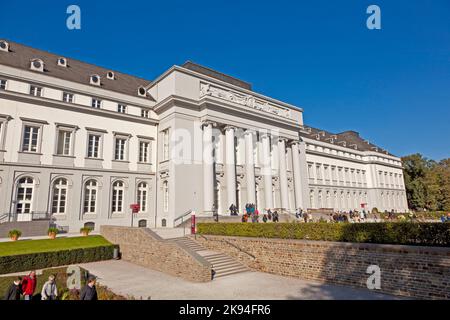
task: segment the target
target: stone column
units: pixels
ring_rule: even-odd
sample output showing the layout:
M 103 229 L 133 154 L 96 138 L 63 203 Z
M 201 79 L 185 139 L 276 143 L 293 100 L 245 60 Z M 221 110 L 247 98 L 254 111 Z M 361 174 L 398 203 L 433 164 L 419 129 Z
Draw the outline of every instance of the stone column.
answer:
M 227 186 L 227 209 L 232 204 L 236 205 L 236 175 L 235 152 L 235 141 L 234 136 L 235 128 L 231 126 L 227 126 L 225 129 L 226 141 L 226 157 L 225 166 Z
M 268 134 L 261 134 L 262 141 L 263 157 L 260 162 L 261 164 L 262 174 L 264 178 L 265 203 L 265 208 L 273 208 L 272 185 L 272 170 L 271 165 L 270 142 L 270 138 Z
M 254 156 L 254 149 L 253 140 L 254 132 L 247 130 L 245 133 L 246 163 L 246 172 L 247 194 L 247 202 L 256 204 L 256 200 L 255 179 Z
M 299 151 L 299 146 L 297 141 L 295 141 L 291 144 L 292 152 L 293 169 L 294 187 L 295 195 L 296 209 L 302 207 L 303 201 L 302 197 L 301 180 L 301 173 Z M 307 208 L 302 208 L 305 209 Z
M 203 184 L 204 214 L 212 214 L 213 212 L 215 182 L 214 175 L 214 166 L 215 164 L 213 156 L 213 129 L 213 122 L 204 122 L 202 128 L 203 126 Z
M 279 173 L 280 181 L 281 203 L 281 207 L 286 210 L 290 209 L 289 208 L 288 184 L 287 177 L 286 153 L 286 139 L 282 138 L 278 139 L 279 161 Z

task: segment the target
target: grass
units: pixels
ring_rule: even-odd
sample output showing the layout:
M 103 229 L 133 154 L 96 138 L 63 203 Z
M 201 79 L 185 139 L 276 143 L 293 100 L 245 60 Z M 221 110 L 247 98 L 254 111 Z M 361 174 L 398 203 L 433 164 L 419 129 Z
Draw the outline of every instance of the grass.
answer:
M 89 236 L 87 237 L 81 237 L 61 238 L 37 240 L 21 240 L 13 242 L 4 242 L 0 243 L 0 256 L 6 256 L 44 252 L 49 252 L 72 249 L 88 248 L 108 245 L 112 244 L 101 236 Z
M 79 300 L 79 290 L 73 290 L 69 291 L 67 287 L 67 281 L 68 277 L 67 272 L 67 268 L 60 267 L 58 268 L 44 269 L 41 275 L 37 275 L 37 284 L 34 299 L 40 300 L 40 293 L 44 284 L 48 279 L 49 275 L 55 275 L 56 283 L 58 291 L 58 300 Z M 120 300 L 135 299 L 132 297 L 125 297 L 114 293 L 108 287 L 97 284 L 96 286 L 99 300 Z M 0 301 L 4 296 L 11 283 L 15 280 L 16 276 L 0 276 Z M 82 275 L 81 284 L 83 287 L 86 283 L 84 275 L 89 272 L 80 267 Z

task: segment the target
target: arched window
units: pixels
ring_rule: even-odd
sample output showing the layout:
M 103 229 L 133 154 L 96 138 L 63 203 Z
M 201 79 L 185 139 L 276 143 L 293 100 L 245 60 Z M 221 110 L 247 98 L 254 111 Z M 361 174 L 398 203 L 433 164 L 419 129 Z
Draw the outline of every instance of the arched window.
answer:
M 34 179 L 30 177 L 24 177 L 19 180 L 17 185 L 16 206 L 16 213 L 21 214 L 27 214 L 32 212 L 33 206 Z
M 67 192 L 67 188 L 68 184 L 66 179 L 62 178 L 58 178 L 54 183 L 53 185 L 52 210 L 52 214 L 65 214 L 66 212 Z
M 167 226 L 167 222 L 166 219 L 162 219 L 161 224 L 162 227 L 166 227 Z
M 147 205 L 148 189 L 148 185 L 146 182 L 142 182 L 138 184 L 137 193 L 137 203 L 139 204 L 140 208 L 140 212 L 146 212 L 147 210 Z
M 124 189 L 124 185 L 123 181 L 117 181 L 113 183 L 112 202 L 112 212 L 115 213 L 122 213 L 123 211 L 123 203 Z
M 164 212 L 167 212 L 169 209 L 169 192 L 168 181 L 164 181 L 163 186 L 163 204 Z
M 86 214 L 94 214 L 96 213 L 97 201 L 98 185 L 96 180 L 90 179 L 92 180 L 88 180 L 85 184 L 84 193 L 84 211 L 82 211 Z
M 146 228 L 147 226 L 147 220 L 139 220 L 138 223 L 138 227 L 142 228 Z
M 93 222 L 86 222 L 85 224 L 84 222 L 84 227 L 86 228 L 90 228 L 92 230 L 96 229 L 95 228 L 95 223 Z

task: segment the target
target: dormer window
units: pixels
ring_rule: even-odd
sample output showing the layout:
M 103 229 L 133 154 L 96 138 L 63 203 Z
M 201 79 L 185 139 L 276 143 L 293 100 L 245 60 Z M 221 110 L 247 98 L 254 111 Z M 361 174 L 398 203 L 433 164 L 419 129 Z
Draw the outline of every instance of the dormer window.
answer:
M 9 43 L 3 40 L 0 40 L 0 51 L 3 51 L 8 52 L 9 50 Z
M 62 57 L 60 58 L 59 58 L 57 62 L 58 66 L 67 67 L 67 59 Z
M 32 61 L 31 59 L 30 69 L 36 71 L 43 72 L 44 70 L 44 62 L 40 59 L 33 59 Z
M 100 86 L 101 83 L 100 76 L 96 75 L 91 75 L 90 80 L 90 84 L 91 84 L 95 85 Z
M 115 80 L 115 76 L 114 72 L 110 71 L 108 71 L 107 74 L 107 79 L 114 80 Z
M 138 88 L 138 95 L 142 97 L 146 97 L 147 92 L 145 88 L 141 86 L 141 87 Z

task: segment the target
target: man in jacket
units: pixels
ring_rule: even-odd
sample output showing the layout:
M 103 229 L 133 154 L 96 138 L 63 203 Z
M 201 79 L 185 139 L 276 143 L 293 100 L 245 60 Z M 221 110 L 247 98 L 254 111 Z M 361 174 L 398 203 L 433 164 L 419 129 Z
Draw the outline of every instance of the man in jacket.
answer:
M 96 283 L 96 279 L 94 276 L 90 276 L 88 279 L 88 283 L 85 285 L 81 291 L 80 298 L 80 300 L 92 300 L 90 301 L 98 300 L 97 293 L 95 285 Z
M 8 290 L 5 295 L 4 300 L 20 300 L 20 296 L 22 292 L 21 288 L 21 284 L 22 280 L 21 277 L 18 277 L 10 286 L 8 289 Z
M 31 271 L 29 275 L 24 277 L 22 281 L 22 290 L 25 300 L 31 300 L 35 291 L 36 287 L 37 280 L 35 271 Z
M 41 299 L 44 300 L 56 300 L 58 295 L 58 292 L 55 277 L 54 275 L 50 275 L 47 282 L 45 282 L 42 288 L 41 295 Z

